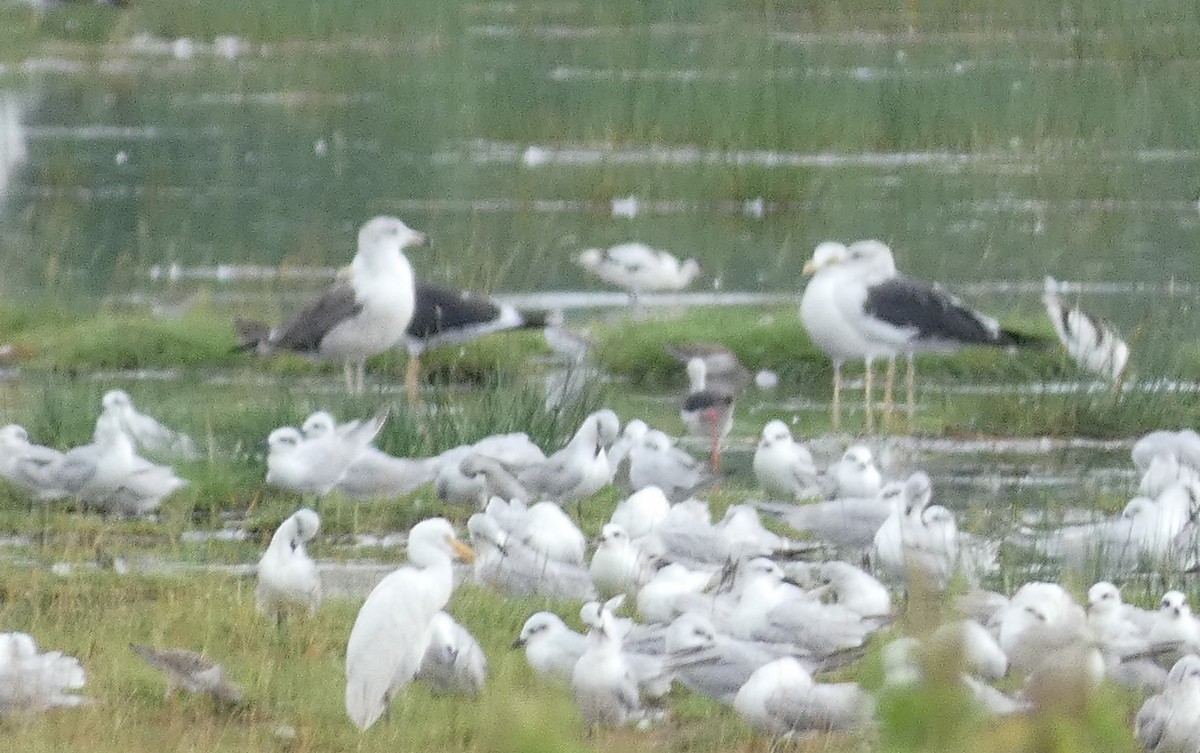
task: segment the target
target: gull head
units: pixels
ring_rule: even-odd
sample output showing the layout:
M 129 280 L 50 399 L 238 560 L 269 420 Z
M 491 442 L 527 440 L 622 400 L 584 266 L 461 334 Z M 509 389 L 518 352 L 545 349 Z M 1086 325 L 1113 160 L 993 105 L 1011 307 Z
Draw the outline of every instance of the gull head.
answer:
M 851 244 L 846 250 L 845 263 L 873 272 L 891 274 L 895 274 L 896 270 L 893 254 L 887 245 L 877 240 L 863 240 Z
M 556 614 L 543 611 L 531 615 L 524 624 L 517 638 L 512 645 L 514 649 L 523 647 L 534 641 L 557 634 L 567 628 L 562 619 Z
M 132 401 L 130 395 L 126 392 L 122 390 L 111 390 L 104 395 L 102 399 L 102 407 L 107 410 L 128 410 L 132 409 Z
M 760 447 L 767 448 L 779 443 L 786 444 L 792 442 L 793 438 L 790 430 L 786 424 L 780 420 L 772 420 L 765 425 L 760 443 Z
M 22 426 L 14 424 L 10 424 L 0 428 L 0 447 L 5 447 L 10 449 L 14 449 L 29 445 L 28 431 Z
M 696 260 L 689 258 L 680 266 L 678 281 L 681 287 L 688 285 L 693 280 L 702 273 L 702 269 Z
M 697 613 L 685 613 L 677 618 L 669 626 L 666 637 L 666 644 L 668 652 L 672 654 L 697 650 L 713 646 L 717 643 L 717 636 L 715 628 L 709 619 Z
M 363 224 L 358 235 L 358 243 L 359 251 L 369 254 L 399 253 L 408 248 L 428 245 L 428 236 L 410 228 L 403 222 L 395 217 L 385 216 L 378 216 Z
M 603 526 L 599 542 L 599 547 L 614 547 L 629 544 L 629 536 L 624 527 L 618 524 L 610 523 Z
M 1093 585 L 1087 592 L 1089 609 L 1098 612 L 1107 612 L 1117 608 L 1121 603 L 1121 597 L 1119 589 L 1109 581 L 1102 581 Z
M 855 445 L 848 448 L 844 453 L 842 457 L 842 461 L 854 469 L 860 471 L 865 471 L 873 465 L 873 455 L 869 447 L 865 445 Z
M 280 427 L 271 432 L 267 441 L 271 453 L 286 452 L 297 449 L 303 441 L 303 437 L 300 431 L 293 427 Z
M 660 430 L 649 430 L 642 439 L 642 445 L 651 450 L 658 452 L 664 452 L 670 449 L 672 445 L 670 437 Z
M 596 422 L 597 438 L 598 444 L 605 447 L 610 447 L 620 434 L 620 420 L 616 413 L 610 409 L 602 409 L 591 415 Z
M 333 416 L 329 413 L 325 411 L 318 411 L 311 414 L 304 422 L 301 427 L 301 431 L 306 439 L 313 439 L 331 434 L 336 430 L 336 422 Z
M 1182 592 L 1172 590 L 1165 593 L 1160 602 L 1160 612 L 1169 618 L 1174 619 L 1182 618 L 1191 614 L 1187 598 Z
M 814 274 L 826 267 L 840 263 L 846 259 L 847 247 L 842 243 L 830 241 L 826 241 L 817 245 L 810 260 L 806 263 L 803 269 L 803 274 L 809 276 Z
M 904 492 L 906 512 L 910 514 L 916 511 L 922 511 L 928 506 L 931 499 L 932 491 L 931 479 L 923 471 L 917 471 L 911 475 L 905 483 L 905 488 Z

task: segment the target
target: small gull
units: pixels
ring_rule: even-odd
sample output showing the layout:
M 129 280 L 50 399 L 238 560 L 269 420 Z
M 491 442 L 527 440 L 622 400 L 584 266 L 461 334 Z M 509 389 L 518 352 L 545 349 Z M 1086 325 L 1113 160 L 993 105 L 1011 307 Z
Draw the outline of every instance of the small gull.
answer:
M 438 691 L 474 695 L 479 693 L 486 681 L 488 670 L 488 663 L 482 648 L 472 634 L 443 610 L 433 616 L 430 639 L 415 679 L 422 681 Z
M 681 448 L 675 447 L 670 437 L 660 430 L 653 429 L 646 432 L 640 443 L 633 446 L 629 452 L 629 478 L 631 487 L 635 490 L 641 490 L 652 485 L 658 487 L 671 501 L 681 501 L 714 481 L 714 476 L 706 467 Z
M 1161 693 L 1147 699 L 1140 708 L 1135 720 L 1135 735 L 1144 748 L 1152 753 L 1189 752 L 1200 750 L 1200 656 L 1187 655 L 1180 658 L 1171 669 Z
M 835 598 L 836 603 L 865 617 L 885 617 L 892 614 L 891 598 L 886 587 L 873 576 L 860 568 L 847 562 L 832 560 L 813 566 L 816 570 L 820 581 L 827 586 Z
M 273 330 L 259 323 L 238 321 L 236 325 L 243 349 L 265 354 L 281 350 L 298 352 L 343 361 L 347 391 L 362 393 L 365 385 L 365 362 L 369 357 L 387 351 L 400 341 L 414 315 L 416 294 L 412 267 L 403 252 L 407 248 L 424 245 L 428 238 L 393 217 L 379 216 L 365 223 L 358 232 L 358 250 L 350 266 L 348 280 L 338 282 L 291 317 L 284 325 Z
M 474 580 L 503 592 L 519 596 L 539 595 L 567 599 L 590 599 L 596 597 L 589 571 L 582 566 L 550 560 L 519 541 L 512 540 L 492 516 L 477 513 L 468 520 L 468 529 L 473 546 L 478 550 L 474 566 Z
M 836 652 L 861 646 L 869 635 L 883 624 L 880 620 L 863 616 L 838 604 L 824 604 L 802 590 L 784 582 L 784 572 L 773 562 L 764 558 L 756 558 L 739 567 L 735 590 L 737 607 L 728 615 L 726 627 L 731 635 L 740 638 L 794 643 L 810 651 L 817 657 L 826 657 Z
M 449 522 L 441 518 L 431 518 L 418 523 L 409 533 L 407 550 L 410 564 L 393 571 L 373 589 L 358 612 L 346 649 L 346 682 L 345 703 L 348 716 L 359 730 L 366 730 L 379 719 L 396 693 L 403 689 L 418 672 L 432 638 L 435 616 L 447 604 L 453 589 L 452 559 L 473 560 L 474 552 L 457 539 Z
M 802 505 L 759 502 L 757 508 L 782 520 L 797 531 L 810 532 L 820 540 L 837 547 L 857 549 L 871 546 L 880 527 L 888 518 L 896 507 L 903 504 L 904 484 L 900 482 L 889 482 L 874 496 L 861 498 L 849 497 Z
M 868 446 L 859 444 L 849 447 L 843 454 L 840 459 L 828 468 L 826 475 L 833 487 L 828 490 L 833 498 L 848 497 L 872 497 L 878 493 L 883 483 L 882 475 L 874 460 L 874 455 Z
M 76 707 L 86 703 L 87 699 L 75 692 L 83 689 L 87 677 L 78 659 L 55 651 L 40 653 L 33 638 L 28 633 L 6 632 L 0 634 L 0 715 L 24 712 L 38 712 L 57 707 Z
M 622 651 L 622 645 L 613 616 L 606 608 L 600 612 L 600 624 L 589 631 L 584 650 L 573 669 L 571 682 L 576 702 L 582 717 L 590 730 L 600 727 L 620 727 L 641 712 L 640 697 L 637 680 L 632 667 Z
M 227 679 L 222 666 L 198 653 L 186 649 L 174 648 L 155 648 L 131 643 L 130 649 L 151 666 L 163 672 L 167 678 L 166 698 L 171 698 L 177 690 L 182 690 L 191 693 L 206 693 L 219 701 L 231 704 L 240 704 L 244 694 L 242 688 Z
M 670 503 L 662 489 L 655 485 L 650 485 L 636 491 L 619 503 L 610 517 L 609 522 L 619 525 L 627 532 L 631 540 L 637 541 L 648 536 L 665 521 L 670 513 Z
M 919 572 L 934 588 L 945 589 L 957 566 L 959 547 L 958 531 L 953 515 L 944 507 L 930 504 L 932 489 L 929 477 L 924 472 L 916 472 L 906 481 L 902 507 L 898 506 L 881 526 L 875 537 L 875 554 L 880 568 L 899 580 L 908 580 L 914 572 Z
M 321 582 L 317 566 L 305 549 L 305 544 L 319 531 L 320 519 L 316 511 L 303 507 L 283 521 L 275 532 L 267 549 L 257 566 L 256 606 L 260 612 L 275 619 L 280 625 L 289 611 L 299 606 L 310 615 L 315 614 L 321 600 Z
M 513 644 L 513 648 L 523 648 L 528 662 L 538 674 L 551 677 L 569 683 L 576 663 L 586 648 L 586 637 L 570 629 L 557 614 L 542 611 L 531 615 L 524 624 L 518 637 Z
M 575 261 L 605 282 L 625 290 L 630 294 L 631 301 L 636 307 L 640 293 L 663 291 L 677 291 L 687 287 L 700 272 L 699 264 L 692 258 L 681 263 L 678 258 L 668 252 L 654 249 L 641 243 L 632 242 L 613 246 L 607 249 L 587 249 L 579 254 Z
M 394 457 L 367 444 L 349 466 L 334 488 L 352 499 L 365 499 L 403 495 L 433 481 L 440 462 L 437 457 L 413 459 Z M 307 440 L 319 439 L 337 432 L 344 438 L 361 422 L 352 422 L 339 426 L 327 411 L 319 411 L 310 415 L 300 428 Z
M 63 453 L 53 449 L 31 443 L 26 429 L 19 425 L 11 424 L 0 428 L 0 477 L 8 480 L 40 499 L 56 499 L 68 494 L 65 490 L 48 485 L 46 472 L 63 461 Z
M 301 493 L 326 494 L 336 487 L 351 466 L 371 443 L 386 421 L 388 411 L 386 407 L 369 420 L 348 424 L 345 431 L 340 430 L 307 439 L 294 427 L 284 427 L 274 430 L 267 439 L 269 444 L 267 483 Z
M 1162 454 L 1173 454 L 1178 458 L 1181 464 L 1200 471 L 1200 434 L 1189 428 L 1177 432 L 1161 430 L 1151 432 L 1139 439 L 1131 449 L 1131 457 L 1138 470 L 1143 473 L 1148 470 L 1153 459 Z
M 753 468 L 757 482 L 767 495 L 792 500 L 819 496 L 820 492 L 817 482 L 817 472 L 811 453 L 801 444 L 795 441 L 789 428 L 782 420 L 771 420 L 764 428 L 753 459 Z
M 1156 613 L 1146 633 L 1146 639 L 1149 653 L 1173 663 L 1185 654 L 1200 654 L 1200 622 L 1193 616 L 1186 595 L 1178 591 L 1169 591 L 1162 596 L 1159 609 Z
M 620 425 L 618 417 L 613 411 L 605 409 L 589 415 L 565 447 L 542 462 L 527 466 L 517 474 L 517 480 L 536 497 L 564 503 L 581 500 L 592 495 L 612 481 L 612 475 L 605 449 L 613 443 L 619 434 Z
M 651 577 L 651 563 L 645 552 L 631 542 L 629 535 L 621 525 L 609 523 L 603 527 L 599 543 L 592 557 L 589 569 L 597 592 L 601 598 L 607 598 L 620 594 L 636 591 Z
M 874 707 L 873 700 L 854 683 L 823 684 L 815 683 L 809 671 L 794 657 L 783 657 L 758 668 L 739 690 L 732 705 L 752 726 L 775 737 L 781 737 L 805 732 L 854 731 L 866 728 L 873 721 Z
M 708 616 L 696 613 L 684 613 L 672 622 L 667 632 L 668 665 L 674 670 L 677 681 L 694 692 L 731 705 L 739 690 L 757 669 L 798 649 L 782 644 L 743 640 L 719 633 Z
M 670 563 L 656 571 L 653 575 L 638 592 L 637 599 L 638 612 L 643 620 L 652 623 L 669 623 L 685 610 L 685 597 L 700 594 L 710 586 L 714 578 L 714 572 L 710 570 L 691 570 L 678 563 Z
M 151 455 L 158 455 L 190 460 L 198 459 L 201 455 L 194 442 L 185 434 L 168 428 L 151 416 L 141 413 L 135 408 L 129 394 L 122 390 L 111 390 L 102 397 L 102 411 L 96 423 L 113 422 L 133 440 L 137 448 Z
M 540 502 L 526 508 L 520 501 L 506 504 L 494 499 L 487 507 L 486 513 L 495 517 L 508 534 L 508 541 L 521 543 L 547 560 L 582 566 L 585 559 L 587 543 L 584 535 L 566 513 L 556 504 L 549 502 Z

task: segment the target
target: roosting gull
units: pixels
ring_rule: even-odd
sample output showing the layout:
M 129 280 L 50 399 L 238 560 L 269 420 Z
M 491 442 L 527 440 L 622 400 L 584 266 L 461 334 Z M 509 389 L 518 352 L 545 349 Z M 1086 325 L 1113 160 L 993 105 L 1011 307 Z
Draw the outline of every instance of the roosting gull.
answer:
M 841 361 L 855 357 L 865 358 L 864 402 L 868 429 L 873 426 L 871 365 L 875 358 L 905 355 L 908 360 L 907 385 L 908 414 L 911 425 L 915 406 L 913 356 L 919 352 L 951 352 L 968 345 L 1007 347 L 1041 344 L 1041 340 L 1002 328 L 995 319 L 971 309 L 936 284 L 905 277 L 897 272 L 891 249 L 877 240 L 858 241 L 842 251 L 838 244 L 820 244 L 804 270 L 815 273 L 801 302 L 802 317 L 813 341 L 835 361 L 835 411 Z M 891 385 L 895 373 L 894 362 L 889 365 L 885 405 L 890 411 Z
M 434 285 L 418 281 L 415 286 L 415 303 L 413 316 L 407 327 L 404 340 L 409 356 L 406 378 L 406 388 L 410 401 L 415 401 L 417 396 L 421 354 L 424 350 L 438 345 L 462 343 L 486 334 L 513 329 L 542 328 L 547 324 L 547 312 L 522 311 L 483 295 Z
M 693 258 L 681 263 L 677 258 L 668 252 L 656 250 L 643 244 L 634 242 L 616 245 L 606 250 L 592 248 L 581 252 L 577 258 L 577 262 L 606 282 L 629 292 L 632 303 L 637 306 L 639 293 L 661 291 L 677 291 L 686 287 L 700 272 L 699 264 Z
M 394 217 L 378 216 L 364 224 L 358 233 L 358 250 L 350 266 L 347 280 L 338 282 L 294 315 L 281 327 L 270 329 L 260 323 L 239 320 L 236 324 L 242 349 L 263 354 L 286 350 L 343 361 L 348 391 L 361 393 L 364 389 L 366 359 L 396 346 L 413 317 L 416 297 L 412 267 L 402 251 L 407 248 L 427 244 L 427 236 L 411 229 Z

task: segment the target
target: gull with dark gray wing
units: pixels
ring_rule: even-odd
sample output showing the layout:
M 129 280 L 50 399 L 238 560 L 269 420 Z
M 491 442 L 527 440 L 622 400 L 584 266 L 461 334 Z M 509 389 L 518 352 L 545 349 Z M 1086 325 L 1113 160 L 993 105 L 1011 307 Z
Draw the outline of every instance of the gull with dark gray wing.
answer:
M 413 316 L 407 326 L 404 339 L 409 355 L 406 384 L 409 399 L 414 401 L 417 395 L 421 353 L 426 349 L 440 345 L 463 343 L 486 334 L 515 329 L 542 328 L 547 325 L 547 313 L 538 311 L 522 311 L 484 295 L 430 284 L 418 281 L 415 286 L 415 302 Z
M 398 219 L 381 215 L 369 221 L 359 231 L 357 252 L 345 277 L 295 314 L 282 326 L 272 330 L 260 323 L 239 320 L 236 324 L 242 349 L 262 354 L 291 351 L 326 359 L 343 360 L 348 392 L 364 391 L 365 359 L 394 347 L 414 316 L 416 294 L 412 268 L 403 251 L 427 243 L 426 236 L 409 228 Z

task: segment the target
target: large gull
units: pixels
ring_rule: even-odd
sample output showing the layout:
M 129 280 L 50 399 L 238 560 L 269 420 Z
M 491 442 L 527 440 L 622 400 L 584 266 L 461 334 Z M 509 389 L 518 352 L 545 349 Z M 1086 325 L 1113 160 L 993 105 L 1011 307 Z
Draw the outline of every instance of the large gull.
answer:
M 938 285 L 900 275 L 889 247 L 875 240 L 855 242 L 843 251 L 837 249 L 814 256 L 805 270 L 817 272 L 809 287 L 820 284 L 810 297 L 808 289 L 802 302 L 802 316 L 813 340 L 834 360 L 837 381 L 840 363 L 848 358 L 862 358 L 866 361 L 865 404 L 868 430 L 872 427 L 872 361 L 877 358 L 908 357 L 907 394 L 910 425 L 915 403 L 913 357 L 918 352 L 951 352 L 969 344 L 1002 347 L 1041 344 L 1039 340 L 1002 328 L 995 319 L 969 308 Z M 890 366 L 885 404 L 890 398 L 890 386 L 895 370 Z
M 369 357 L 387 351 L 400 341 L 414 315 L 415 303 L 415 285 L 412 267 L 403 252 L 408 248 L 426 244 L 427 236 L 411 229 L 395 217 L 379 216 L 365 223 L 358 232 L 358 250 L 350 266 L 348 279 L 335 284 L 292 316 L 284 325 L 271 330 L 259 323 L 239 321 L 237 325 L 242 348 L 264 354 L 279 351 L 293 351 L 343 362 L 347 391 L 362 393 L 365 385 L 365 362 Z
M 545 312 L 522 311 L 484 295 L 416 281 L 414 311 L 403 338 L 409 357 L 406 375 L 406 389 L 410 401 L 415 401 L 418 393 L 420 358 L 423 351 L 436 346 L 463 343 L 489 333 L 526 328 L 544 328 L 547 324 Z

